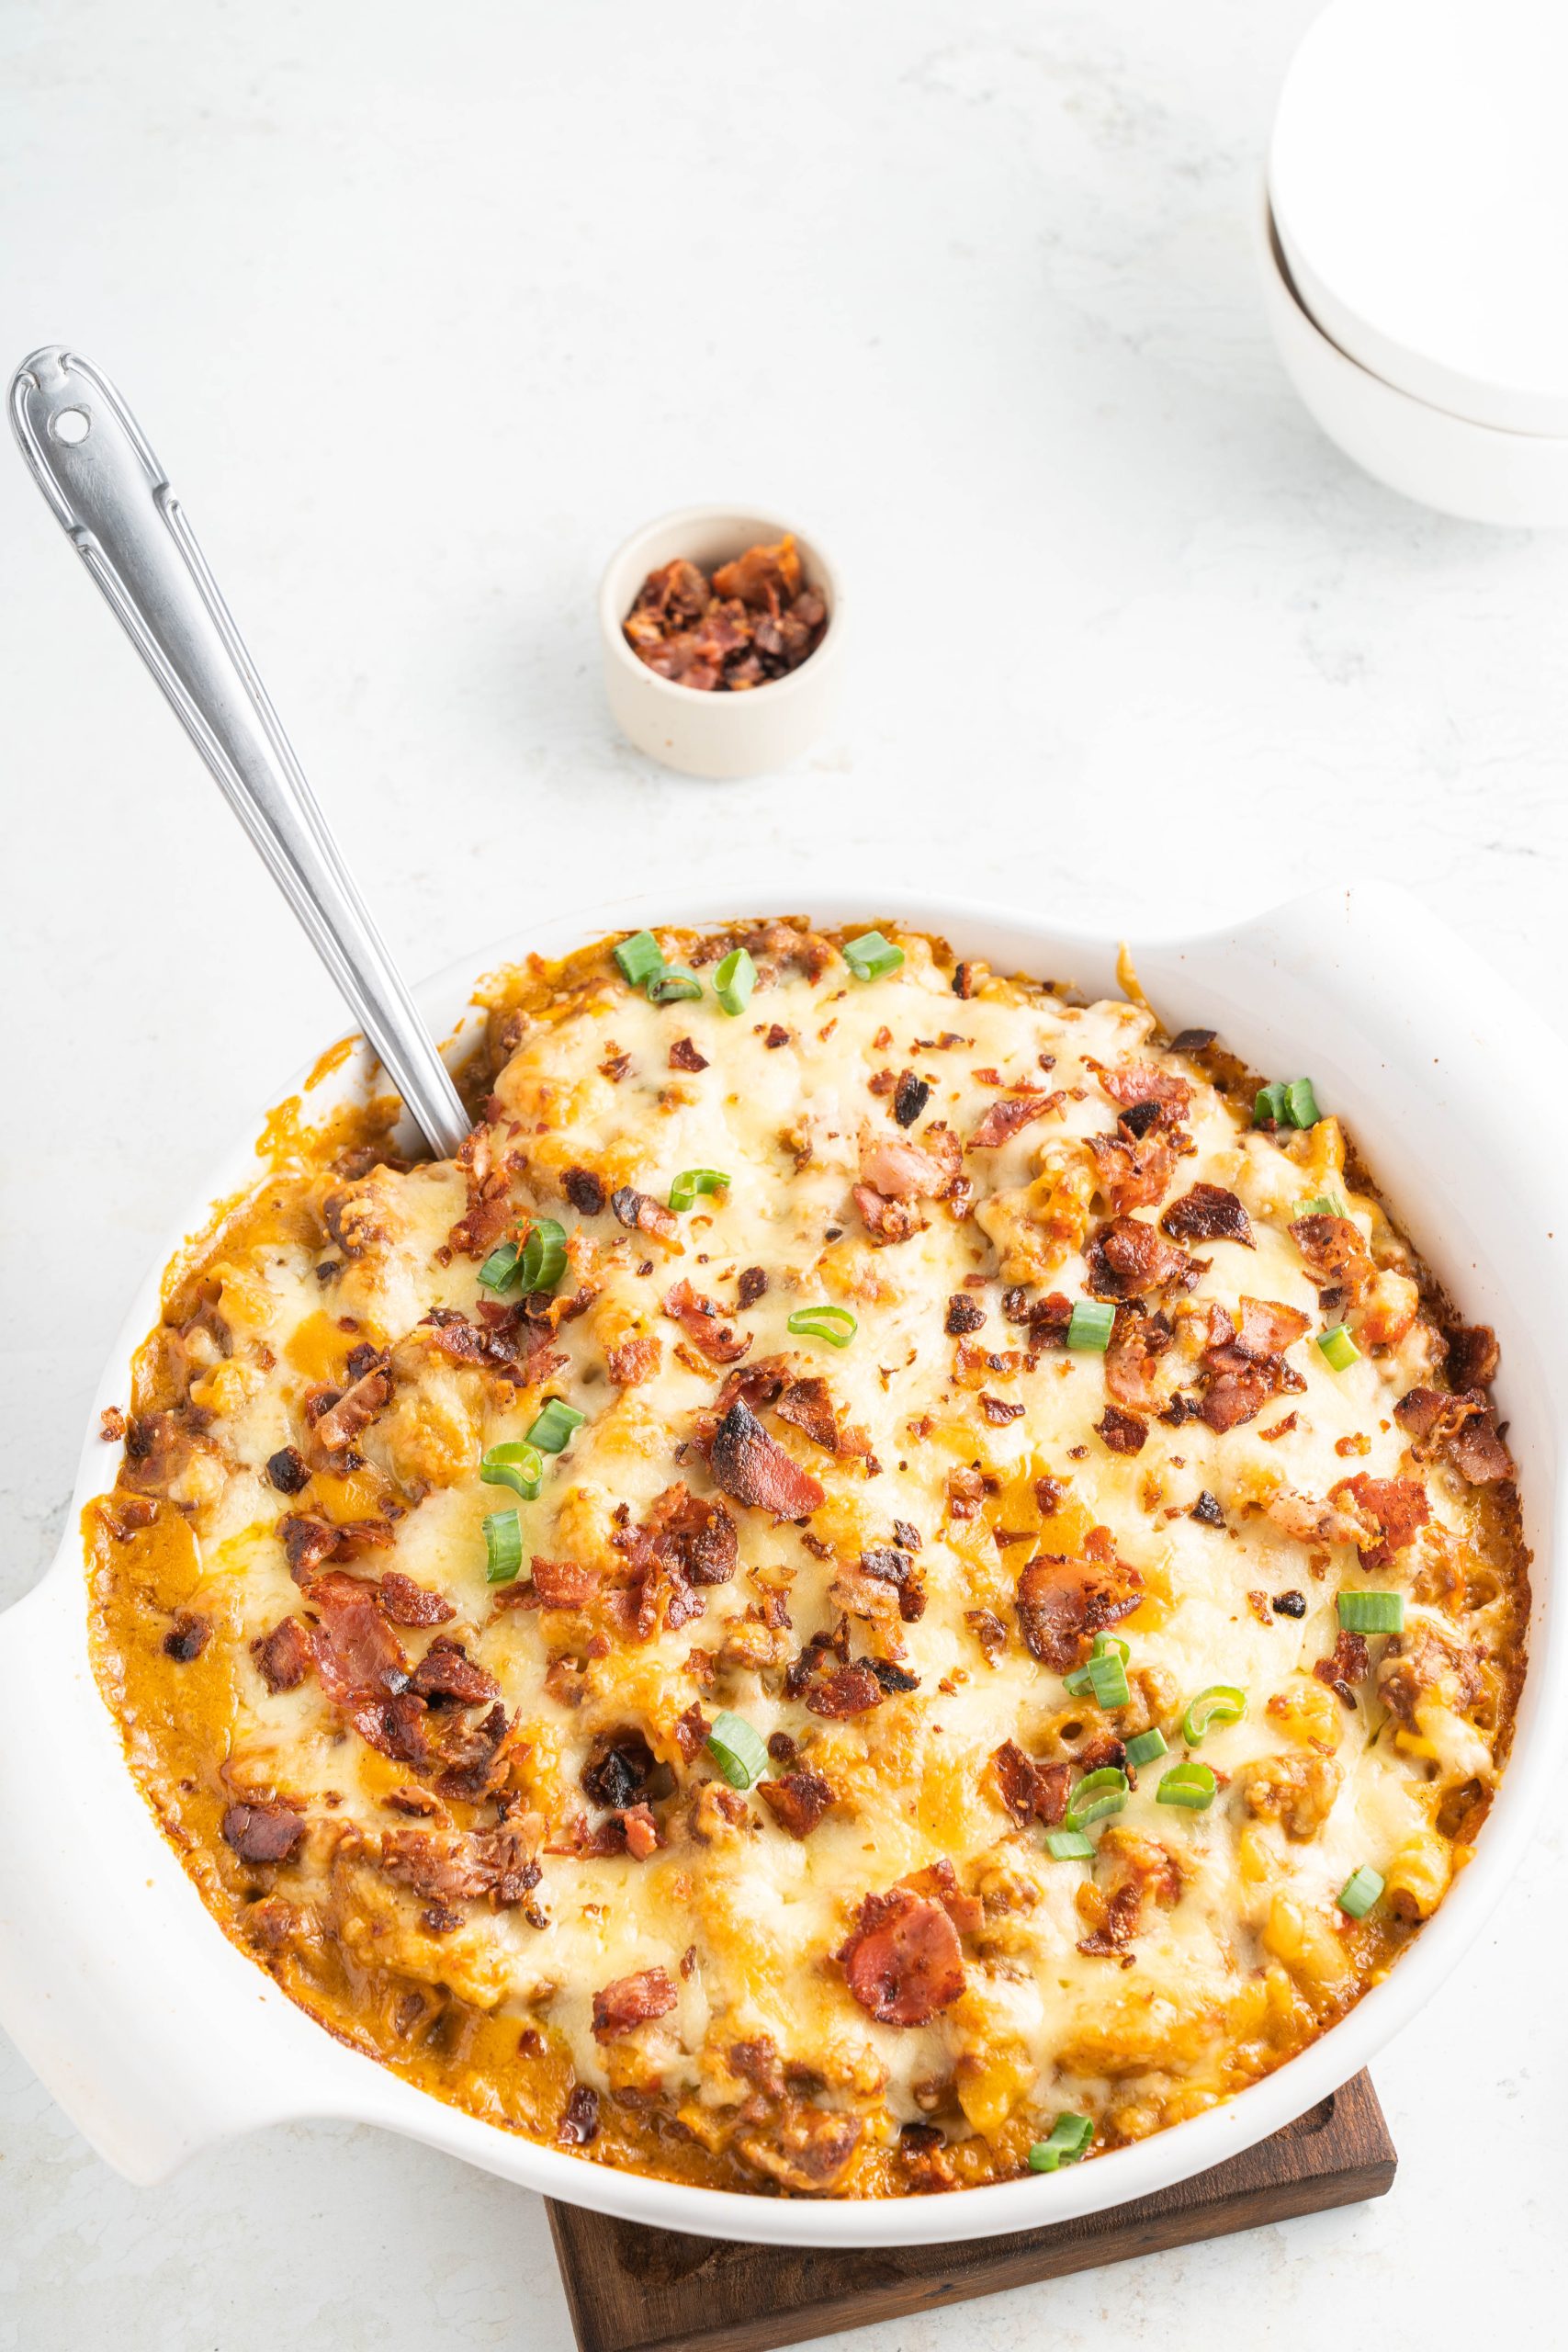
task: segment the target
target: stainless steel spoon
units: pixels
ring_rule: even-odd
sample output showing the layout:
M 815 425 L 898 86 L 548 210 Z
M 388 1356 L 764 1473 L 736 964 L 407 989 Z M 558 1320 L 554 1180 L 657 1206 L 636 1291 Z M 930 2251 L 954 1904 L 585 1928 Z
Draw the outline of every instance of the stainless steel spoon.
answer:
M 45 497 L 176 713 L 307 933 L 426 1139 L 440 1157 L 455 1153 L 469 1124 L 446 1068 L 358 892 L 164 470 L 117 390 L 91 362 L 62 346 L 34 351 L 12 379 L 10 406 L 18 444 Z

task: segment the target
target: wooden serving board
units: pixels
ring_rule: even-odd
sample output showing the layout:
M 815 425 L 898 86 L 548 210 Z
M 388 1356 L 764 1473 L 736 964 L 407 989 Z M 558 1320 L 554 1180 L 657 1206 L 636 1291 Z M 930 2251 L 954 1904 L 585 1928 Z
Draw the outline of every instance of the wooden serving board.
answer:
M 546 2205 L 581 2352 L 760 2352 L 1150 2253 L 1383 2195 L 1393 2182 L 1396 2155 L 1371 2081 L 1364 2073 L 1275 2137 L 1188 2181 L 1127 2206 L 1028 2232 L 950 2245 L 838 2252 L 787 2246 L 759 2246 L 659 2232 L 547 2199 Z

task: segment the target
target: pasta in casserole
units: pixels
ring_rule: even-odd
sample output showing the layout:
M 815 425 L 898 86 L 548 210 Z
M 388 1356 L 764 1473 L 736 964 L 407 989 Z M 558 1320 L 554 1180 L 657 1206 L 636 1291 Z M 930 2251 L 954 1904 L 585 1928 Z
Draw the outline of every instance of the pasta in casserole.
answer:
M 332 2030 L 482 2119 L 609 2164 L 760 2193 L 877 2197 L 962 2188 L 1071 2162 L 1194 2114 L 1278 2065 L 1342 2015 L 1396 1960 L 1470 1855 L 1505 1759 L 1522 1674 L 1529 1588 L 1511 1464 L 1489 1398 L 1496 1346 L 1438 1296 L 1307 1080 L 1257 1085 L 1207 1032 L 1166 1038 L 1150 1009 L 991 972 L 913 933 L 826 934 L 775 922 L 620 940 L 495 977 L 471 1135 L 457 1162 L 403 1164 L 387 1144 L 395 1104 L 308 1130 L 302 1103 L 272 1122 L 269 1177 L 186 1250 L 139 1361 L 115 1487 L 87 1511 L 96 1670 L 148 1798 L 224 1929 Z

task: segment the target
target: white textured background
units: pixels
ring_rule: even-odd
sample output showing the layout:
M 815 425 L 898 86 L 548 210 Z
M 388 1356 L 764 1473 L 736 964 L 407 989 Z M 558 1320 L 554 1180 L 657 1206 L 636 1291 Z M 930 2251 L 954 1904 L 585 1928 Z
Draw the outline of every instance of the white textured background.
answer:
M 5 0 L 0 19 L 0 363 L 66 338 L 118 375 L 179 487 L 310 771 L 411 969 L 432 968 L 595 876 L 756 877 L 755 899 L 807 904 L 810 876 L 840 865 L 1021 898 L 1049 892 L 1122 929 L 1245 909 L 1352 870 L 1401 876 L 1553 1010 L 1562 982 L 1568 544 L 1443 522 L 1360 480 L 1317 436 L 1276 368 L 1255 293 L 1251 231 L 1271 100 L 1307 0 L 808 0 L 675 11 L 619 1 Z M 57 1544 L 88 1393 L 135 1277 L 214 1155 L 285 1073 L 341 1025 L 326 983 L 21 471 L 0 456 L 4 836 L 0 1601 L 25 1590 Z M 540 2209 L 529 2197 L 412 2147 L 339 2128 L 275 2132 L 149 2193 L 111 2177 L 0 2041 L 0 2346 L 6 2352 L 258 2352 L 569 2345 Z M 1404 2162 L 1389 2200 L 852 2338 L 866 2352 L 1230 2343 L 1318 2351 L 1347 2334 L 1434 2348 L 1506 2325 L 1551 2341 L 1563 2296 L 1564 1853 L 1556 1832 L 1460 1974 L 1376 2070 Z M 665 777 L 611 739 L 599 695 L 591 590 L 610 547 L 664 507 L 728 494 L 797 514 L 831 544 L 856 602 L 855 691 L 839 733 L 791 778 L 713 788 Z

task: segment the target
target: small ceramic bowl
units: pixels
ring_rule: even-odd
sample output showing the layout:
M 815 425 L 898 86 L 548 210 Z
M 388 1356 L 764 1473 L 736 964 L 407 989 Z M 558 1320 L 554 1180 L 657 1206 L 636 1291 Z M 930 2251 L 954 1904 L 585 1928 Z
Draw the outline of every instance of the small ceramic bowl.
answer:
M 634 534 L 613 555 L 602 580 L 599 605 L 605 684 L 612 715 L 635 747 L 687 775 L 730 781 L 776 769 L 795 760 L 819 736 L 837 711 L 842 675 L 843 601 L 837 577 L 818 543 L 778 516 L 724 506 L 697 505 L 670 513 Z M 793 673 L 744 692 L 704 692 L 661 678 L 639 660 L 623 635 L 623 624 L 649 571 L 682 556 L 707 571 L 760 543 L 773 544 L 793 533 L 807 582 L 823 596 L 828 611 L 827 628 L 816 650 Z
M 1321 427 L 1340 448 L 1374 478 L 1413 500 L 1461 518 L 1520 528 L 1568 526 L 1568 437 L 1506 430 L 1469 420 L 1417 398 L 1359 365 L 1327 336 L 1309 313 L 1290 277 L 1266 198 L 1261 208 L 1260 260 L 1266 308 L 1279 352 L 1296 390 Z

